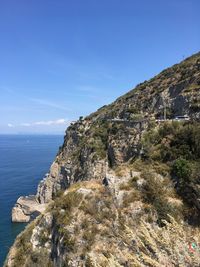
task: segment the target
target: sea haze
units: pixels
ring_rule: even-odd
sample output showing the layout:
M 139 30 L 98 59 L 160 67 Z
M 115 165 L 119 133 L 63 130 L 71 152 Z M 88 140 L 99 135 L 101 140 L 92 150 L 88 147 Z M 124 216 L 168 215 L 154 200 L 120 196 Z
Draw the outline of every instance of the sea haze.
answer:
M 36 191 L 38 183 L 49 169 L 50 166 L 59 148 L 63 141 L 63 136 L 59 135 L 0 135 L 0 266 L 3 266 L 3 263 L 10 247 L 13 243 L 16 237 L 24 228 L 26 224 L 11 223 L 11 210 L 16 201 L 19 196 L 24 195 L 34 194 Z

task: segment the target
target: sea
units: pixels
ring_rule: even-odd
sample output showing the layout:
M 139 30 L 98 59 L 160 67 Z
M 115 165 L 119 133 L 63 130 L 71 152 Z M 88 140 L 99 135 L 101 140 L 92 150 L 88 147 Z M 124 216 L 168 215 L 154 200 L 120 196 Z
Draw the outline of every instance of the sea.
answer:
M 59 147 L 63 142 L 63 136 L 59 135 L 0 135 L 0 267 L 2 267 L 9 249 L 12 245 L 16 237 L 24 228 L 26 224 L 20 223 L 11 223 L 11 210 L 18 197 L 25 195 L 34 194 L 36 191 L 38 183 L 48 171 L 51 164 L 55 157 Z

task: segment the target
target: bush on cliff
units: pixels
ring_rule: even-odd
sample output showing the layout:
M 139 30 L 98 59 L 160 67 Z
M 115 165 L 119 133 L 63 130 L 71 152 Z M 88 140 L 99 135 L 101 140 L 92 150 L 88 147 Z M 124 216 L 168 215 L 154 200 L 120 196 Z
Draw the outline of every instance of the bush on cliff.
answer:
M 189 182 L 190 177 L 191 173 L 191 168 L 189 162 L 187 160 L 180 158 L 176 160 L 173 164 L 172 168 L 172 172 L 177 178 L 179 182 L 179 183 L 183 184 L 181 183 Z

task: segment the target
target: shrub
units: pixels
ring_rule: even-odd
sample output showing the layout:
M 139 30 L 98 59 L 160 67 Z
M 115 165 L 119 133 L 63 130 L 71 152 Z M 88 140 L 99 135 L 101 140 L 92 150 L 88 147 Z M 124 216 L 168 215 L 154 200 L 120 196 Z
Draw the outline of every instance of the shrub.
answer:
M 95 241 L 96 235 L 97 235 L 99 231 L 98 232 L 98 227 L 94 224 L 89 228 L 85 229 L 84 233 L 83 234 L 83 238 L 87 244 L 85 247 L 86 250 L 90 250 L 91 247 Z
M 15 267 L 24 266 L 25 263 L 27 259 L 27 255 L 31 255 L 30 254 L 32 250 L 32 249 L 31 245 L 30 240 L 32 233 L 32 231 L 34 227 L 34 223 L 32 221 L 32 223 L 28 225 L 24 231 L 19 236 L 17 239 L 16 244 L 17 250 L 14 256 L 14 261 L 12 267 Z
M 45 249 L 40 249 L 39 251 L 35 251 L 33 252 L 27 257 L 28 259 L 26 263 L 26 266 L 31 267 L 43 267 L 41 266 L 49 267 L 53 267 L 53 263 L 50 259 L 49 254 Z
M 190 165 L 187 160 L 180 158 L 181 159 L 177 159 L 174 163 L 172 167 L 172 173 L 178 178 L 180 182 L 182 181 L 186 181 L 186 182 L 188 181 L 191 174 L 191 170 Z
M 194 123 L 188 122 L 190 123 L 172 122 L 166 122 L 158 128 L 152 129 L 146 132 L 143 136 L 142 142 L 145 154 L 145 158 L 150 159 L 166 162 L 172 161 L 180 157 L 184 158 L 188 160 L 195 160 L 200 158 L 200 126 L 198 123 Z
M 58 225 L 62 226 L 63 225 L 67 225 L 70 223 L 72 215 L 71 214 L 72 210 L 80 204 L 82 200 L 82 194 L 80 194 L 74 191 L 70 192 L 70 190 L 66 195 L 62 195 L 61 197 L 56 199 L 53 204 L 51 208 L 55 219 Z M 60 227 L 60 231 L 62 231 L 62 227 Z
M 69 231 L 67 231 L 66 228 L 63 232 L 62 239 L 62 243 L 65 249 L 69 252 L 74 252 L 75 250 L 75 239 L 74 237 L 70 235 Z
M 166 180 L 163 181 L 156 177 L 151 173 L 143 173 L 143 177 L 146 181 L 142 189 L 142 195 L 145 202 L 152 204 L 156 211 L 158 216 L 158 222 L 161 226 L 162 225 L 162 221 L 163 219 L 168 220 L 168 214 L 172 215 L 178 218 L 179 216 L 179 211 L 170 204 L 168 202 L 168 198 L 167 200 L 168 195 L 168 191 L 167 186 L 168 181 Z
M 128 191 L 132 189 L 132 187 L 130 183 L 124 183 L 126 182 L 122 183 L 121 183 L 119 187 L 120 190 Z
M 124 194 L 123 199 L 123 207 L 127 207 L 131 204 L 129 203 L 133 203 L 133 202 L 141 200 L 141 196 L 139 191 L 137 190 L 133 190 L 135 191 L 132 191 L 129 193 Z

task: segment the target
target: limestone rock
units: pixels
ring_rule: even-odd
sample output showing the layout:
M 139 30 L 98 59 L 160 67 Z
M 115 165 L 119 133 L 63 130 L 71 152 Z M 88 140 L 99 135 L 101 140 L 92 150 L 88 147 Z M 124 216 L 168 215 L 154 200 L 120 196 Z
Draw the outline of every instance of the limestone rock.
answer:
M 29 222 L 30 220 L 30 215 L 26 215 L 21 207 L 22 206 L 18 206 L 17 203 L 14 208 L 13 206 L 12 213 L 12 222 Z
M 40 214 L 43 213 L 46 207 L 46 205 L 45 204 L 41 204 L 37 201 L 35 196 L 27 196 L 25 197 L 20 197 L 17 201 L 15 205 L 12 210 L 12 222 L 28 222 L 32 219 L 33 219 Z

